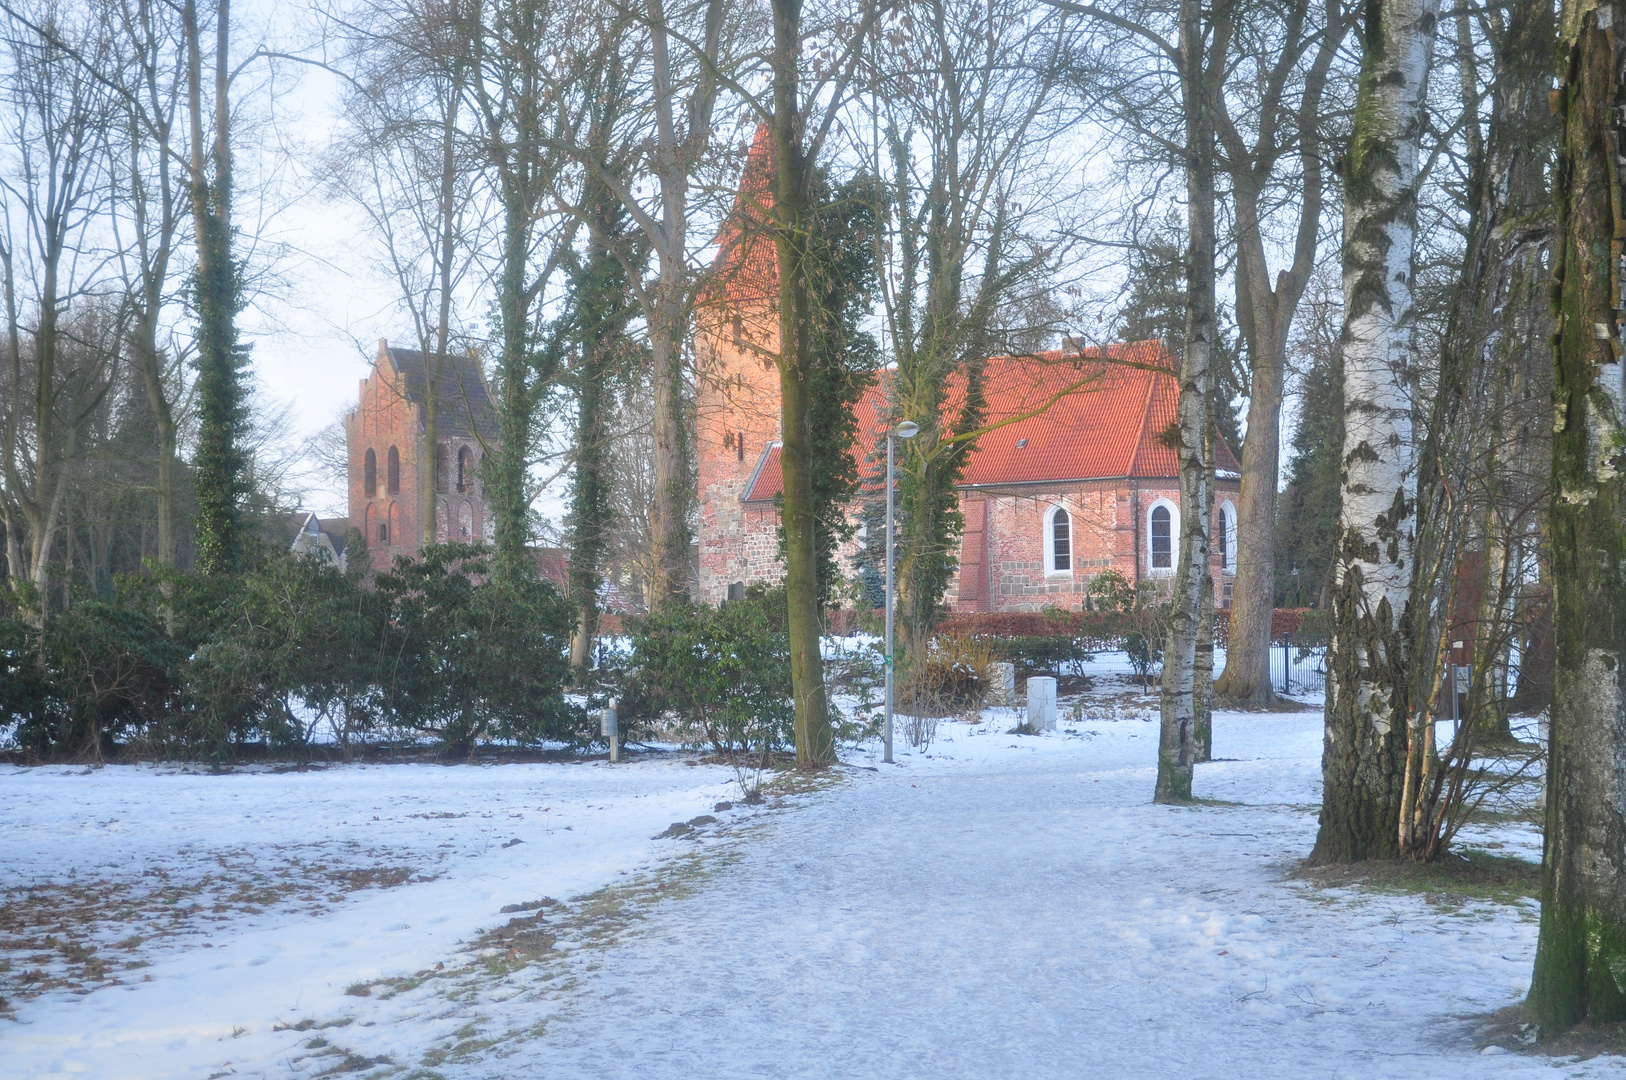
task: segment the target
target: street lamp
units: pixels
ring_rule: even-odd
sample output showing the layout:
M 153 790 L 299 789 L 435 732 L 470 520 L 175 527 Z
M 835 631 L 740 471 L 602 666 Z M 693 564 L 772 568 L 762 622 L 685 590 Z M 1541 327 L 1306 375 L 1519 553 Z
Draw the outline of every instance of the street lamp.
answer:
M 919 432 L 919 425 L 910 421 L 903 421 L 888 432 L 887 446 L 886 501 L 886 581 L 884 659 L 885 679 L 884 763 L 893 763 L 894 656 L 893 649 L 895 584 L 894 575 L 894 447 L 896 438 L 909 439 Z

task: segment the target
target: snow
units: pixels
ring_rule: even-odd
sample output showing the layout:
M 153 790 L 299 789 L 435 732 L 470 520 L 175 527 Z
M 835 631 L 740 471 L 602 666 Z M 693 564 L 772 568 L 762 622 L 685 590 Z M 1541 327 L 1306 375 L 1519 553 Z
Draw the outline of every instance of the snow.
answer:
M 882 765 L 876 745 L 854 748 L 834 778 L 765 808 L 734 808 L 685 838 L 649 838 L 738 794 L 730 772 L 666 757 L 623 765 L 377 766 L 213 776 L 150 768 L 0 771 L 6 889 L 55 880 L 139 882 L 148 868 L 188 881 L 260 870 L 304 881 L 341 868 L 411 868 L 415 880 L 302 901 L 295 895 L 210 923 L 211 909 L 136 951 L 152 966 L 117 973 L 127 985 L 14 1000 L 16 1023 L 0 1027 L 8 1077 L 71 1073 L 103 1077 L 307 1076 L 350 1062 L 363 1076 L 608 1078 L 881 1077 L 1499 1078 L 1626 1075 L 1620 1059 L 1560 1060 L 1479 1052 L 1474 1020 L 1523 998 L 1537 935 L 1534 904 L 1440 906 L 1417 896 L 1320 886 L 1286 876 L 1314 840 L 1321 746 L 1320 712 L 1216 715 L 1215 762 L 1198 767 L 1194 808 L 1150 805 L 1157 737 L 1153 698 L 1128 694 L 1063 712 L 1060 730 L 1038 737 L 1011 735 L 1019 710 L 988 710 L 977 725 L 943 721 L 932 744 L 914 750 L 900 737 L 896 765 Z M 610 934 L 573 944 L 567 920 L 550 917 L 561 947 L 531 965 L 481 964 L 476 934 L 507 919 L 500 907 L 644 880 Z M 451 974 L 363 998 L 344 994 L 352 984 L 435 970 Z M 1499 824 L 1466 839 L 1526 850 L 1529 827 Z

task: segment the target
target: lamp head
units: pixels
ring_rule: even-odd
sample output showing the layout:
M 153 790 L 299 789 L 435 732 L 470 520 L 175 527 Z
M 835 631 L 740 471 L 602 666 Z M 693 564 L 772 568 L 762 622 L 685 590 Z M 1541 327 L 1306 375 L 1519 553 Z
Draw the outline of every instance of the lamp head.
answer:
M 897 437 L 905 439 L 911 438 L 917 434 L 919 430 L 919 425 L 911 421 L 903 421 L 897 425 L 894 432 Z

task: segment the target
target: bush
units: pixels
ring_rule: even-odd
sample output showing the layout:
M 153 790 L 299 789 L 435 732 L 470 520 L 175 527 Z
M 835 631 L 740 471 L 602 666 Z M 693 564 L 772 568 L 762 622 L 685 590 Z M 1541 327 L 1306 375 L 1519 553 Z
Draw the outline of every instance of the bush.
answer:
M 567 651 L 575 616 L 570 606 L 549 583 L 534 578 L 477 582 L 490 572 L 485 548 L 447 543 L 424 548 L 417 560 L 397 556 L 393 569 L 375 576 L 374 585 L 388 619 L 382 677 L 384 706 L 397 726 L 438 739 L 448 755 L 468 757 L 479 740 L 494 738 L 529 744 L 551 739 L 579 744 L 587 739 L 587 714 L 564 699 L 561 690 L 570 676 Z
M 562 697 L 573 612 L 547 582 L 489 582 L 485 550 L 464 545 L 425 548 L 419 561 L 400 559 L 370 587 L 359 574 L 339 574 L 319 556 L 261 551 L 241 575 L 204 577 L 157 570 L 119 580 L 114 603 L 81 599 L 40 628 L 16 614 L 0 618 L 0 712 L 13 723 L 17 745 L 35 757 L 94 756 L 138 744 L 169 756 L 225 759 L 252 742 L 280 755 L 306 753 L 316 729 L 326 722 L 348 755 L 351 738 L 376 730 L 440 741 L 449 753 L 467 756 L 481 739 L 579 742 L 585 738 L 585 714 Z
M 113 751 L 118 740 L 163 722 L 179 705 L 179 685 L 184 655 L 160 625 L 143 612 L 87 600 L 50 619 L 43 632 L 15 623 L 6 635 L 26 653 L 38 648 L 38 657 L 16 658 L 34 670 L 26 675 L 15 665 L 8 674 L 26 681 L 19 688 L 33 700 L 19 728 L 19 742 L 33 754 L 99 759 Z
M 965 712 L 980 705 L 990 684 L 989 666 L 1000 660 L 1003 652 L 998 642 L 967 635 L 946 635 L 931 639 L 923 655 L 911 657 L 899 675 L 897 703 L 899 709 L 916 716 L 940 717 Z M 913 746 L 921 743 L 912 739 Z
M 794 719 L 786 598 L 783 588 L 770 590 L 759 584 L 748 587 L 743 598 L 715 608 L 688 604 L 638 620 L 632 627 L 632 657 L 621 706 L 633 719 L 665 716 L 675 722 L 678 732 L 689 741 L 706 743 L 734 764 L 746 786 L 745 769 L 768 769 L 775 751 L 794 747 Z

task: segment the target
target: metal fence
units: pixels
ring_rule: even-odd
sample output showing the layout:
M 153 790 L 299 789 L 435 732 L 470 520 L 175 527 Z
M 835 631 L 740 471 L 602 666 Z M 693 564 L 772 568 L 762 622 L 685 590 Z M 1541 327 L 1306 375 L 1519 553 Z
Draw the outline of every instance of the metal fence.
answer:
M 1326 680 L 1326 647 L 1321 645 L 1309 646 L 1291 641 L 1272 642 L 1270 650 L 1270 673 L 1272 683 L 1277 692 L 1290 696 L 1313 696 L 1324 692 Z

